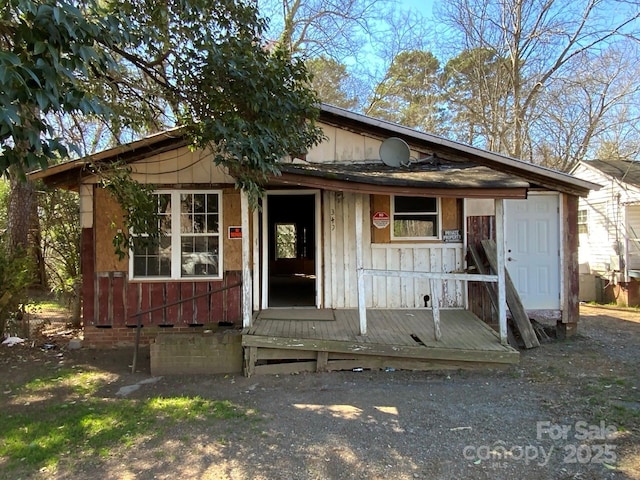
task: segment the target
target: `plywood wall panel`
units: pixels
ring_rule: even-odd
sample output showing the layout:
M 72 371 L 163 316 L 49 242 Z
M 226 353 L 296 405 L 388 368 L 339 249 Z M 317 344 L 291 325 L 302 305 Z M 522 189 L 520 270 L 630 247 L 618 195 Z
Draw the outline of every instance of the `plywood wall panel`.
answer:
M 101 188 L 97 188 L 94 193 L 95 207 L 95 240 L 96 272 L 128 271 L 128 261 L 126 257 L 120 260 L 115 253 L 113 243 L 113 239 L 116 234 L 118 229 L 124 228 L 123 215 L 123 210 L 113 196 L 107 191 Z
M 228 228 L 231 226 L 241 226 L 241 212 L 240 191 L 233 189 L 224 189 L 223 194 L 223 204 L 222 208 L 223 214 L 223 223 L 221 235 L 222 236 L 224 257 L 223 265 L 225 270 L 242 270 L 242 239 L 228 239 Z M 243 235 L 249 235 L 251 232 L 243 232 Z

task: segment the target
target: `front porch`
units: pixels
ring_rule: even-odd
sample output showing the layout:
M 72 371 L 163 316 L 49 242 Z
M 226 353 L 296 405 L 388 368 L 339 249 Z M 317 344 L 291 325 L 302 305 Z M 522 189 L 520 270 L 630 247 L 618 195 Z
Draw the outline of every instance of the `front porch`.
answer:
M 245 329 L 242 336 L 245 375 L 347 370 L 358 368 L 376 369 L 389 368 L 416 370 L 451 369 L 506 366 L 519 362 L 519 352 L 508 345 L 502 345 L 498 334 L 471 312 L 464 310 L 440 310 L 441 339 L 436 340 L 432 310 L 426 309 L 404 310 L 368 309 L 367 314 L 367 335 L 360 335 L 358 309 L 295 309 L 266 309 L 258 313 L 251 326 Z

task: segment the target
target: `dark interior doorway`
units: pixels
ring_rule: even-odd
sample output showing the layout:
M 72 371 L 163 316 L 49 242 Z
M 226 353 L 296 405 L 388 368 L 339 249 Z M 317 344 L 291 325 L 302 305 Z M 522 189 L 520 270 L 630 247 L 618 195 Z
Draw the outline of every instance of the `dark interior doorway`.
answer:
M 268 195 L 268 208 L 267 213 L 269 269 L 268 306 L 273 307 L 316 306 L 316 261 L 315 196 L 311 194 L 297 194 L 279 195 Z

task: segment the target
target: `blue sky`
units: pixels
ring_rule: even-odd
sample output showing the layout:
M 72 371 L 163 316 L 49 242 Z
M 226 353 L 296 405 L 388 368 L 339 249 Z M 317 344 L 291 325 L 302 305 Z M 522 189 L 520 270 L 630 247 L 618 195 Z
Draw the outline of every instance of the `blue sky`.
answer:
M 424 15 L 431 16 L 434 0 L 399 0 L 400 5 L 404 8 L 410 9 L 414 9 L 420 11 Z

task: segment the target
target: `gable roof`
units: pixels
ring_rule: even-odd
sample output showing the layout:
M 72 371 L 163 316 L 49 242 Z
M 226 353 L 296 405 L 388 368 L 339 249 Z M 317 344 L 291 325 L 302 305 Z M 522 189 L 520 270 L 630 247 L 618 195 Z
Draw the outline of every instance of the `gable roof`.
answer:
M 386 121 L 351 112 L 338 107 L 322 104 L 320 112 L 320 122 L 342 129 L 382 140 L 393 136 L 403 139 L 413 150 L 434 154 L 444 163 L 456 165 L 459 178 L 442 170 L 424 173 L 425 166 L 398 167 L 393 174 L 379 164 L 379 174 L 375 175 L 361 164 L 352 168 L 351 176 L 343 175 L 339 178 L 343 186 L 347 183 L 382 187 L 386 185 L 392 186 L 396 176 L 396 182 L 413 183 L 415 187 L 447 188 L 456 185 L 461 189 L 486 188 L 521 189 L 520 197 L 526 194 L 526 189 L 530 187 L 540 187 L 586 197 L 590 189 L 598 189 L 598 185 L 558 171 L 467 145 Z M 90 174 L 87 167 L 96 162 L 133 162 L 155 154 L 187 145 L 184 129 L 176 128 L 76 160 L 69 161 L 28 175 L 32 180 L 41 179 L 50 185 L 68 188 L 76 188 L 84 175 Z M 285 180 L 287 174 L 292 183 L 300 183 L 304 177 L 321 177 L 326 180 L 339 174 L 331 164 L 324 166 L 317 164 L 305 167 L 295 164 L 282 164 L 283 178 L 273 178 L 276 182 Z M 482 183 L 476 174 L 482 174 Z M 416 175 L 422 169 L 423 175 Z
M 588 161 L 579 162 L 582 165 L 594 169 L 611 178 L 640 188 L 640 161 L 618 160 L 590 160 Z

